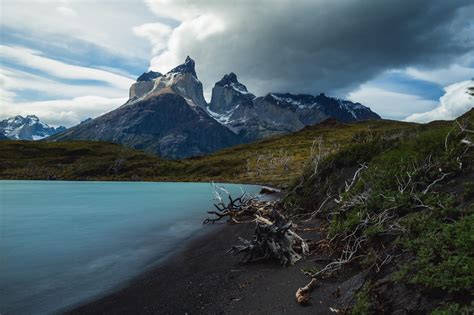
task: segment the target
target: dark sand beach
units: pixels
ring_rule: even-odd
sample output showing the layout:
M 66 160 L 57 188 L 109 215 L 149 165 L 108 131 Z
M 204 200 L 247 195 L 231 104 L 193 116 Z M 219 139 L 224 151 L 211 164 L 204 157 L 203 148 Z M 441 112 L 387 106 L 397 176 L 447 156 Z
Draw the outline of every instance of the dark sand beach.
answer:
M 341 294 L 340 285 L 349 278 L 348 276 L 321 282 L 313 291 L 310 306 L 300 306 L 294 301 L 297 288 L 306 284 L 309 280 L 300 270 L 316 257 L 311 257 L 290 267 L 283 267 L 276 261 L 269 261 L 246 264 L 240 263 L 240 258 L 226 254 L 227 250 L 238 241 L 237 236 L 249 237 L 253 230 L 253 224 L 233 225 L 222 224 L 219 228 L 215 229 L 207 234 L 189 242 L 181 251 L 175 254 L 158 267 L 134 280 L 125 287 L 113 293 L 69 311 L 69 314 L 270 314 L 332 314 L 330 307 L 335 308 L 348 302 L 345 294 Z M 345 283 L 352 283 L 351 279 Z

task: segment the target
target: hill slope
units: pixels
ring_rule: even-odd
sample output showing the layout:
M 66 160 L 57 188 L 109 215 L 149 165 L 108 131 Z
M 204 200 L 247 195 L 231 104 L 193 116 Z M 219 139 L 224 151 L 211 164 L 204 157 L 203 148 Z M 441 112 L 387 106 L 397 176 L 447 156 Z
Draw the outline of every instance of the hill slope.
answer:
M 472 234 L 474 227 L 474 109 L 452 122 L 436 122 L 423 126 L 407 137 L 387 137 L 382 134 L 356 142 L 307 166 L 303 175 L 288 190 L 283 203 L 287 214 L 300 224 L 316 220 L 322 239 L 318 244 L 322 244 L 316 253 L 330 256 L 325 262 L 317 261 L 305 270 L 307 274 L 319 281 L 344 273 L 351 279 L 361 279 L 362 287 L 348 287 L 342 294 L 352 290 L 357 292 L 350 303 L 338 306 L 344 312 L 350 309 L 351 314 L 469 314 L 473 312 L 474 260 L 474 241 Z M 316 287 L 314 296 L 320 291 Z
M 51 178 L 79 180 L 142 180 L 159 181 L 163 180 L 208 181 L 259 183 L 283 185 L 300 176 L 304 167 L 321 141 L 321 149 L 328 152 L 346 146 L 359 137 L 377 132 L 391 134 L 408 133 L 420 127 L 415 124 L 382 120 L 349 124 L 341 124 L 334 121 L 327 121 L 322 124 L 309 127 L 292 134 L 265 139 L 254 143 L 240 145 L 220 151 L 210 155 L 178 161 L 164 160 L 140 151 L 125 148 L 119 145 L 103 142 L 79 141 L 37 142 L 33 143 L 17 141 L 0 142 L 0 178 L 23 179 L 44 179 Z

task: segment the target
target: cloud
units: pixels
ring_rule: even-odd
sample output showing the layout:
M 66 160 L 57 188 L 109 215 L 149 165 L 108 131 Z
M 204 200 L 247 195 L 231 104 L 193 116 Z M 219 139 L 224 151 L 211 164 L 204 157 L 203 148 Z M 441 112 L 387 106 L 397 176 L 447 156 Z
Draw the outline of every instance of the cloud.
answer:
M 148 59 L 150 44 L 135 35 L 133 31 L 133 27 L 156 19 L 142 0 L 95 1 L 89 0 L 3 0 L 1 4 L 2 12 L 0 22 L 0 27 L 32 34 L 42 42 L 52 39 L 59 40 L 63 37 L 65 42 L 72 38 L 92 43 L 115 54 L 136 58 Z
M 450 120 L 460 116 L 470 109 L 474 107 L 474 80 L 467 80 L 447 86 L 445 89 L 446 93 L 440 99 L 439 106 L 430 111 L 422 113 L 413 114 L 406 118 L 406 121 L 425 122 L 429 122 L 435 120 Z
M 160 31 L 155 39 L 149 38 L 155 47 L 155 55 L 150 64 L 151 69 L 164 72 L 183 61 L 187 54 L 195 58 L 198 75 L 208 89 L 227 72 L 235 71 L 252 92 L 260 95 L 269 91 L 312 93 L 338 91 L 348 91 L 355 88 L 387 70 L 411 67 L 447 67 L 458 57 L 473 51 L 474 45 L 471 17 L 474 13 L 473 1 L 461 0 L 446 1 L 442 0 L 395 1 L 349 0 L 280 1 L 268 0 L 254 2 L 238 1 L 145 0 L 159 19 L 172 19 L 177 24 L 165 38 Z M 152 32 L 147 32 L 147 37 L 153 37 Z
M 21 47 L 13 47 L 2 45 L 0 45 L 0 56 L 5 60 L 12 61 L 20 64 L 21 66 L 35 69 L 56 77 L 66 79 L 91 80 L 107 82 L 109 85 L 124 89 L 128 89 L 128 88 L 134 80 L 114 73 L 98 69 L 72 65 L 42 56 L 40 52 Z
M 13 47 L 0 45 L 0 56 L 5 63 L 0 70 L 0 120 L 15 115 L 27 115 L 34 114 L 47 123 L 54 126 L 59 125 L 72 126 L 87 118 L 97 116 L 118 107 L 126 101 L 129 87 L 134 81 L 129 75 L 124 75 L 105 70 L 70 64 L 43 56 L 41 52 L 21 47 Z
M 6 67 L 0 70 L 0 87 L 8 92 L 10 96 L 9 102 L 13 104 L 15 98 L 25 99 L 32 91 L 36 93 L 35 97 L 46 98 L 55 98 L 76 97 L 86 95 L 99 95 L 105 97 L 122 97 L 127 95 L 128 89 L 114 87 L 106 85 L 104 86 L 95 82 L 91 84 L 65 83 L 45 78 L 45 77 Z M 11 106 L 11 104 L 3 103 L 6 106 Z
M 61 6 L 56 8 L 56 11 L 63 15 L 67 17 L 75 17 L 77 16 L 77 12 L 70 8 L 63 6 Z
M 354 91 L 349 93 L 347 97 L 350 101 L 359 102 L 369 107 L 374 111 L 383 115 L 384 118 L 400 120 L 413 113 L 414 109 L 421 111 L 427 111 L 431 110 L 437 106 L 438 102 L 436 101 L 425 99 L 417 95 L 391 91 L 376 86 L 369 83 L 370 84 L 364 84 Z
M 167 47 L 168 41 L 170 35 L 172 30 L 170 26 L 162 23 L 147 23 L 149 24 L 144 24 L 133 28 L 134 33 L 138 36 L 143 37 L 149 40 L 152 44 L 153 48 L 152 53 L 156 54 L 160 52 Z
M 439 69 L 423 70 L 412 68 L 407 68 L 406 73 L 414 78 L 427 81 L 436 83 L 444 86 L 450 84 L 461 81 L 467 79 L 474 78 L 474 67 L 470 67 L 462 66 L 457 64 L 453 64 L 448 67 Z
M 19 115 L 26 115 L 35 114 L 44 122 L 52 126 L 64 125 L 68 127 L 75 125 L 84 120 L 90 117 L 94 118 L 111 110 L 116 108 L 125 102 L 127 98 L 107 98 L 95 96 L 83 96 L 70 99 L 65 99 L 30 102 L 22 102 L 14 104 L 14 106 L 0 106 L 0 117 L 4 118 Z

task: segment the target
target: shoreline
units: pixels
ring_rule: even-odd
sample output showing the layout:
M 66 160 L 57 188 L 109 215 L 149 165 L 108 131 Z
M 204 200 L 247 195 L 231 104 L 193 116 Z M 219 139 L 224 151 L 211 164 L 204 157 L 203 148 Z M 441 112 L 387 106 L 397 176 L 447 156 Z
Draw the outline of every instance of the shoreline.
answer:
M 164 179 L 156 180 L 145 180 L 147 179 L 135 180 L 131 179 L 129 180 L 125 179 L 121 180 L 101 178 L 95 179 L 50 179 L 28 178 L 0 178 L 0 182 L 5 181 L 35 181 L 58 182 L 88 182 L 117 183 L 201 183 L 199 184 L 206 183 L 210 184 L 213 182 L 219 185 L 248 185 L 259 186 L 262 188 L 269 188 L 280 191 L 283 189 L 277 185 L 270 184 L 258 182 L 236 182 L 214 181 L 211 179 L 204 179 L 201 181 L 191 181 L 171 179 L 169 180 Z
M 168 257 L 158 266 L 140 275 L 124 286 L 95 300 L 86 301 L 83 305 L 75 305 L 63 311 L 67 314 L 218 314 L 224 313 L 244 314 L 331 314 L 329 308 L 346 303 L 344 297 L 336 299 L 334 294 L 345 279 L 323 281 L 313 292 L 313 298 L 309 306 L 298 305 L 295 300 L 296 289 L 306 284 L 309 280 L 300 270 L 306 266 L 314 266 L 312 259 L 302 260 L 293 266 L 285 267 L 273 260 L 244 264 L 240 262 L 240 257 L 226 254 L 226 251 L 238 242 L 238 237 L 248 238 L 253 234 L 254 224 L 230 225 L 226 223 L 219 223 L 220 226 L 188 242 L 179 250 Z

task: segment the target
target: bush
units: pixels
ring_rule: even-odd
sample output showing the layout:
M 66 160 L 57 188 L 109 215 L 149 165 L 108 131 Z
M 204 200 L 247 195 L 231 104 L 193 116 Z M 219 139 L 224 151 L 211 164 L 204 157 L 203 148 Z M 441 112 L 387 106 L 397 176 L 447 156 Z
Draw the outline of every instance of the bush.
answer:
M 398 277 L 414 284 L 420 284 L 428 288 L 438 289 L 442 289 L 452 293 L 461 292 L 474 288 L 474 233 L 474 214 L 469 215 L 456 222 L 450 223 L 437 220 L 426 214 L 418 214 L 411 217 L 404 222 L 410 231 L 410 235 L 406 237 L 402 240 L 402 245 L 415 254 L 415 259 L 411 262 L 403 267 Z

